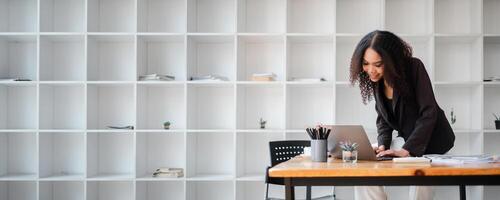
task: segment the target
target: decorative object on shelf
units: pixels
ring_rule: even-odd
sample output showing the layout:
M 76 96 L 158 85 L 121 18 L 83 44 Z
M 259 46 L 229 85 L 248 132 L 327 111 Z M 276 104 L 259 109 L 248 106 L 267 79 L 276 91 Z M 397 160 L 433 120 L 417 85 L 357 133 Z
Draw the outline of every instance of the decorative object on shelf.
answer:
M 189 79 L 192 81 L 208 81 L 206 82 L 215 81 L 228 81 L 230 80 L 226 77 L 214 74 L 210 75 L 200 76 L 193 76 Z
M 260 129 L 265 129 L 265 128 L 267 121 L 264 121 L 261 117 L 259 123 L 260 125 Z
M 495 118 L 495 126 L 497 130 L 500 130 L 500 115 L 498 115 L 494 113 L 493 114 Z
M 456 122 L 456 116 L 454 112 L 454 110 L 455 109 L 451 108 L 450 117 L 450 121 L 453 126 Z
M 134 126 L 107 126 L 108 128 L 113 129 L 125 129 L 134 130 Z
M 21 78 L 0 78 L 0 82 L 16 81 L 32 81 L 31 79 Z
M 169 75 L 150 74 L 149 74 L 147 75 L 143 75 L 139 76 L 139 81 L 175 81 L 175 76 Z
M 252 74 L 251 80 L 254 81 L 275 81 L 276 77 L 276 74 L 272 73 L 256 73 Z
M 155 178 L 179 178 L 184 176 L 182 168 L 173 168 L 164 167 L 156 169 L 152 176 Z
M 339 143 L 340 147 L 342 150 L 342 158 L 344 163 L 356 163 L 357 161 L 357 157 L 358 151 L 357 153 L 358 144 L 354 142 L 355 143 L 353 143 L 349 141 L 340 141 Z
M 489 77 L 486 79 L 484 79 L 485 82 L 489 82 L 493 81 L 494 82 L 500 82 L 500 75 L 498 76 L 493 76 Z
M 327 80 L 324 78 L 300 78 L 294 77 L 290 80 L 297 82 L 323 82 Z
M 163 123 L 164 130 L 165 129 L 170 129 L 171 122 L 169 121 L 167 121 Z
M 306 131 L 309 135 L 311 139 L 311 160 L 315 162 L 326 162 L 327 160 L 327 150 L 328 152 L 327 145 L 327 139 L 332 129 L 328 129 L 323 127 L 318 127 L 316 128 L 307 128 Z

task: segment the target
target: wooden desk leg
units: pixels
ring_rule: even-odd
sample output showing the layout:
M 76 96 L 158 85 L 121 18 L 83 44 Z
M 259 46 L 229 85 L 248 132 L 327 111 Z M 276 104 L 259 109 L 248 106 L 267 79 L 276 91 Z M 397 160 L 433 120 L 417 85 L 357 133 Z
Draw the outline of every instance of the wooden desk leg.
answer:
M 291 182 L 291 178 L 285 178 L 285 199 L 288 200 L 295 200 L 294 193 L 295 195 L 294 190 L 294 186 L 292 186 Z
M 458 186 L 460 187 L 460 200 L 466 200 L 466 187 L 467 186 L 463 185 Z

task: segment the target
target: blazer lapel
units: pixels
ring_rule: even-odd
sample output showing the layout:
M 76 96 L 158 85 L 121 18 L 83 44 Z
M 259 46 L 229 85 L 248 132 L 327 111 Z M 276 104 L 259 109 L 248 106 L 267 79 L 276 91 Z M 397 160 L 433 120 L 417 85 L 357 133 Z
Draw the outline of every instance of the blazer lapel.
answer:
M 388 116 L 388 114 L 383 102 L 382 96 L 383 94 L 380 87 L 379 83 L 376 83 L 375 86 L 375 91 L 374 95 L 376 99 L 376 105 L 378 108 L 382 116 L 386 121 L 387 122 L 389 121 Z

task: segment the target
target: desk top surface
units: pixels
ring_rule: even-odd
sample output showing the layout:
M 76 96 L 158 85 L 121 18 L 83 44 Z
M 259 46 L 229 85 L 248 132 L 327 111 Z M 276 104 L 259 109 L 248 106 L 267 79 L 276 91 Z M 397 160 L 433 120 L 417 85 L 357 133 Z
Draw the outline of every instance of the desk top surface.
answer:
M 329 158 L 327 162 L 311 162 L 310 157 L 302 156 L 298 156 L 290 160 L 279 164 L 269 169 L 269 177 L 359 177 L 402 176 L 450 176 L 485 175 L 500 175 L 500 163 L 459 164 L 448 165 L 442 164 L 423 164 L 419 163 L 415 164 L 407 163 L 394 163 L 391 161 L 366 161 L 358 160 L 356 164 L 343 163 L 342 160 Z

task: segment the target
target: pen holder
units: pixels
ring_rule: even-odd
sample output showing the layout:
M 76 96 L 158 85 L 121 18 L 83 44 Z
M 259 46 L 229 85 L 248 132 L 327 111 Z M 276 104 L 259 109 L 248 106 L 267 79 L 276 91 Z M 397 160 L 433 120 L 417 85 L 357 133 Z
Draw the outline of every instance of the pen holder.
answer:
M 327 140 L 311 140 L 311 157 L 312 161 L 317 162 L 326 162 L 327 160 Z

